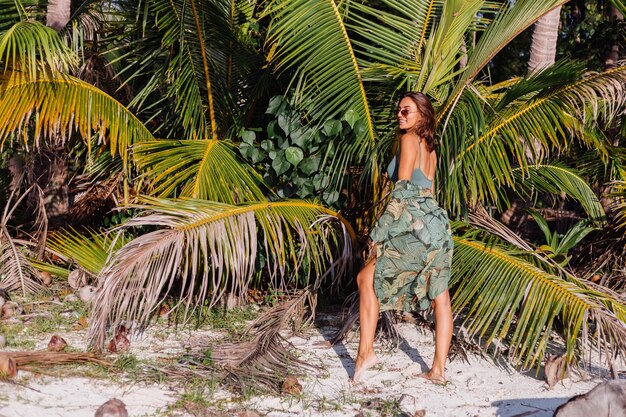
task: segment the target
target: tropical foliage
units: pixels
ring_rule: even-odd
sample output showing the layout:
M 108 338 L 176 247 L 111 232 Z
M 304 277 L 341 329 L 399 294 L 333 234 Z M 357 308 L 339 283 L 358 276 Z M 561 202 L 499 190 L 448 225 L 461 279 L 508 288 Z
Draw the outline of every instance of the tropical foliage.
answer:
M 511 40 L 564 0 L 520 0 L 515 2 L 386 0 L 351 2 L 320 0 L 273 0 L 257 4 L 248 0 L 173 1 L 125 0 L 110 6 L 88 2 L 59 34 L 40 23 L 41 10 L 27 2 L 0 0 L 0 65 L 3 71 L 0 87 L 0 139 L 8 156 L 24 159 L 44 149 L 68 152 L 67 169 L 84 180 L 82 191 L 109 177 L 123 178 L 123 185 L 104 194 L 121 210 L 139 214 L 104 235 L 90 231 L 65 231 L 53 238 L 50 249 L 64 254 L 66 260 L 96 275 L 99 289 L 89 336 L 96 345 L 103 346 L 108 327 L 128 318 L 145 325 L 164 298 L 174 295 L 185 312 L 202 305 L 213 305 L 228 292 L 243 298 L 249 285 L 283 288 L 337 284 L 325 276 L 352 278 L 344 272 L 355 236 L 338 208 L 360 228 L 371 223 L 372 207 L 381 198 L 385 184 L 380 172 L 393 144 L 395 130 L 393 109 L 400 92 L 421 90 L 431 98 L 438 112 L 438 198 L 455 220 L 454 307 L 469 334 L 492 346 L 509 346 L 508 355 L 517 365 L 535 366 L 553 346 L 552 331 L 559 331 L 569 360 L 592 344 L 613 356 L 623 355 L 626 338 L 624 298 L 577 275 L 566 256 L 592 229 L 553 237 L 548 224 L 535 217 L 548 237 L 551 253 L 540 247 L 545 241 L 501 224 L 517 206 L 544 212 L 566 203 L 592 227 L 608 227 L 600 192 L 613 181 L 624 181 L 623 154 L 619 149 L 624 127 L 626 66 L 619 66 L 603 72 L 588 72 L 584 64 L 565 59 L 538 73 L 493 84 L 486 75 L 490 62 Z M 5 190 L 17 189 L 15 184 L 4 181 Z M 346 177 L 355 173 L 362 173 L 359 181 Z M 294 195 L 311 200 L 283 200 Z M 524 211 L 524 225 L 533 225 Z M 87 23 L 97 21 L 97 32 Z

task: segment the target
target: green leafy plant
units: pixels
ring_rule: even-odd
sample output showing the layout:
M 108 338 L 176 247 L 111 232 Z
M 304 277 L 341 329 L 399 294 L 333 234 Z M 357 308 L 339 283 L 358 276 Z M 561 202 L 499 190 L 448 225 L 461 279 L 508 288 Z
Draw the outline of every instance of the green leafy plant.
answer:
M 346 196 L 340 192 L 347 182 L 345 175 L 339 183 L 331 184 L 333 166 L 329 163 L 334 159 L 342 142 L 354 136 L 353 129 L 357 121 L 348 114 L 340 120 L 336 119 L 327 119 L 320 128 L 304 121 L 302 115 L 291 106 L 288 100 L 281 96 L 271 97 L 266 113 L 271 118 L 265 130 L 256 128 L 243 130 L 241 134 L 242 140 L 239 145 L 239 150 L 242 156 L 263 173 L 263 179 L 270 189 L 274 191 L 279 198 L 288 198 L 317 199 L 327 206 L 340 209 L 346 205 Z
M 560 234 L 556 231 L 551 231 L 547 222 L 541 214 L 531 209 L 530 213 L 545 236 L 546 242 L 537 249 L 549 258 L 553 260 L 562 267 L 568 264 L 572 256 L 568 256 L 568 252 L 590 233 L 599 228 L 589 225 L 589 221 L 585 219 L 578 222 L 564 234 Z

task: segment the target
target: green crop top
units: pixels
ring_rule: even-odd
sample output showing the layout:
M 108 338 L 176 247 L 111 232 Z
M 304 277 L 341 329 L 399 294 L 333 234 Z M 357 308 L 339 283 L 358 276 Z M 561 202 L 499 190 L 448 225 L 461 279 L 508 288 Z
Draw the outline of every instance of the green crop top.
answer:
M 432 181 L 426 177 L 424 173 L 421 169 L 421 167 L 416 167 L 413 171 L 411 178 L 411 182 L 424 188 L 432 189 Z M 394 182 L 398 181 L 398 173 L 399 163 L 398 159 L 399 151 L 393 158 L 386 169 L 390 179 Z M 420 146 L 418 156 L 421 165 L 421 148 Z

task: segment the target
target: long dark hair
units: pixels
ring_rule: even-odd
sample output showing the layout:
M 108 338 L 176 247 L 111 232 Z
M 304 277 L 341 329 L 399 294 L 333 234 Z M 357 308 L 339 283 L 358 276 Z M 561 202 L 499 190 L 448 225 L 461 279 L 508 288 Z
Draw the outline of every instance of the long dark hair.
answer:
M 436 149 L 436 144 L 434 136 L 436 125 L 436 118 L 435 111 L 430 101 L 427 96 L 420 92 L 410 92 L 403 95 L 401 99 L 408 97 L 416 104 L 417 108 L 421 115 L 421 121 L 412 132 L 419 136 L 421 138 L 426 141 L 427 149 L 431 152 Z

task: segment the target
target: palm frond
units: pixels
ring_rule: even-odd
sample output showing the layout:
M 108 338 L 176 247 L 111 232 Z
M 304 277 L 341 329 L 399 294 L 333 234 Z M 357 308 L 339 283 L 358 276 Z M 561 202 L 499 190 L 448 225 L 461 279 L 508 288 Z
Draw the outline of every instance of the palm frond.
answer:
M 226 132 L 233 116 L 237 114 L 240 104 L 250 100 L 245 93 L 253 88 L 254 83 L 248 76 L 258 66 L 257 54 L 246 47 L 236 34 L 244 26 L 239 26 L 250 13 L 250 2 L 238 7 L 237 2 L 222 0 L 201 1 L 173 0 L 150 0 L 139 4 L 130 3 L 128 9 L 136 8 L 136 12 L 125 17 L 129 20 L 117 25 L 123 30 L 131 26 L 128 45 L 120 48 L 122 55 L 115 60 L 121 63 L 120 74 L 127 78 L 128 83 L 134 83 L 138 90 L 131 105 L 139 107 L 149 104 L 142 110 L 154 117 L 169 113 L 176 115 L 175 125 L 183 128 L 186 137 L 203 139 L 214 139 Z M 143 18 L 134 19 L 135 13 Z M 158 107 L 153 107 L 156 100 Z
M 489 61 L 514 38 L 542 16 L 554 8 L 566 3 L 566 0 L 548 0 L 544 1 L 522 0 L 511 3 L 503 8 L 482 35 L 476 46 L 469 55 L 467 64 L 461 77 L 456 81 L 455 86 L 448 98 L 445 105 L 438 115 L 438 119 L 442 120 L 456 103 L 459 95 L 474 79 Z
M 372 65 L 389 65 L 393 67 L 402 67 L 415 61 L 417 56 L 422 48 L 435 18 L 445 2 L 440 0 L 431 0 L 427 2 L 418 2 L 410 0 L 393 1 L 385 0 L 382 3 L 391 10 L 388 11 L 365 2 L 351 4 L 346 26 L 350 31 L 352 44 L 357 52 L 364 72 Z
M 543 143 L 551 143 L 558 146 L 565 136 L 565 130 L 574 130 L 578 125 L 574 121 L 596 120 L 600 114 L 608 122 L 622 111 L 626 98 L 626 66 L 622 66 L 600 73 L 591 73 L 572 83 L 562 85 L 557 88 L 546 89 L 527 102 L 520 102 L 515 106 L 511 106 L 494 120 L 494 126 L 487 132 L 477 139 L 475 143 L 469 146 L 468 150 L 495 135 L 505 135 L 518 138 L 522 137 L 527 140 L 538 139 Z
M 611 2 L 619 11 L 622 15 L 626 15 L 626 4 L 621 0 L 611 0 Z
M 27 252 L 13 240 L 3 225 L 0 234 L 0 288 L 10 291 L 21 291 L 22 295 L 30 293 L 35 293 L 42 288 L 39 277 L 38 271 L 32 266 L 27 257 Z
M 19 21 L 7 30 L 0 34 L 0 63 L 5 74 L 11 71 L 20 71 L 28 74 L 31 80 L 35 79 L 41 70 L 68 72 L 77 66 L 77 56 L 71 49 L 66 46 L 62 39 L 56 31 L 36 21 Z
M 128 149 L 131 144 L 153 138 L 147 128 L 127 109 L 120 103 L 102 91 L 84 82 L 69 76 L 44 77 L 31 81 L 19 76 L 1 80 L 0 85 L 0 143 L 4 144 L 6 140 L 20 134 L 29 147 L 27 131 L 35 117 L 33 138 L 35 146 L 39 146 L 40 139 L 53 137 L 64 142 L 75 129 L 88 143 L 93 133 L 98 135 L 100 143 L 108 143 L 112 154 L 118 153 L 126 164 L 129 153 Z
M 201 20 L 203 16 L 197 11 L 197 1 L 184 2 L 163 0 L 154 2 L 155 12 L 160 15 L 159 24 L 164 32 L 165 47 L 177 46 L 180 52 L 173 57 L 170 69 L 176 95 L 175 99 L 185 124 L 197 130 L 203 139 L 215 138 L 216 133 L 215 114 L 207 53 L 204 30 L 206 26 Z M 208 118 L 205 112 L 205 106 L 208 107 Z M 210 124 L 207 130 L 206 121 Z
M 626 228 L 626 181 L 621 180 L 610 182 L 611 190 L 608 196 L 612 199 L 611 210 L 616 213 L 617 226 L 622 229 Z
M 602 73 L 590 75 L 572 83 L 545 90 L 533 96 L 528 101 L 518 100 L 506 107 L 502 113 L 496 113 L 485 126 L 486 131 L 480 132 L 476 126 L 463 121 L 456 115 L 449 126 L 453 129 L 448 133 L 444 129 L 444 149 L 442 153 L 445 176 L 444 201 L 455 211 L 461 211 L 464 204 L 474 205 L 478 202 L 499 204 L 498 195 L 501 186 L 514 186 L 513 166 L 518 165 L 523 171 L 528 169 L 528 158 L 533 159 L 535 163 L 540 162 L 549 148 L 567 149 L 573 136 L 585 141 L 587 136 L 582 133 L 586 122 L 600 116 L 609 121 L 623 110 L 626 94 L 624 87 L 626 79 L 626 68 L 620 67 Z M 469 111 L 461 114 L 475 112 L 479 102 L 475 100 Z M 470 129 L 479 136 L 463 135 L 463 129 Z M 464 93 L 462 97 L 469 97 L 471 93 Z
M 413 89 L 427 94 L 441 86 L 450 82 L 458 73 L 463 72 L 466 68 L 455 69 L 462 56 L 459 52 L 459 45 L 465 44 L 465 34 L 477 18 L 477 14 L 481 9 L 484 2 L 480 0 L 465 1 L 461 0 L 445 1 L 440 19 L 425 44 L 425 50 L 422 58 L 422 68 L 416 83 Z
M 39 0 L 0 0 L 0 33 L 8 29 L 18 22 L 28 20 L 33 20 L 45 16 L 45 11 L 42 11 Z
M 87 271 L 96 277 L 103 269 L 110 254 L 121 248 L 129 239 L 122 235 L 115 238 L 99 231 L 87 229 L 85 232 L 81 233 L 75 230 L 69 229 L 51 235 L 48 244 L 48 248 L 70 264 L 76 263 L 82 270 Z
M 454 273 L 452 285 L 456 287 L 453 298 L 453 308 L 466 314 L 465 323 L 471 335 L 483 339 L 488 346 L 496 341 L 505 342 L 509 347 L 509 357 L 516 363 L 524 367 L 538 365 L 552 342 L 552 332 L 557 330 L 564 340 L 568 363 L 574 359 L 579 348 L 586 352 L 593 345 L 609 358 L 624 356 L 626 344 L 626 307 L 620 300 L 589 287 L 571 275 L 567 280 L 542 270 L 505 247 L 500 245 L 487 245 L 468 236 L 455 236 L 455 253 L 452 266 Z
M 516 187 L 524 188 L 528 197 L 537 191 L 541 191 L 556 194 L 563 192 L 567 195 L 577 200 L 581 205 L 589 217 L 595 221 L 603 222 L 605 218 L 604 210 L 597 196 L 587 183 L 576 171 L 557 162 L 549 164 L 540 164 L 528 166 L 525 172 L 520 167 L 513 169 Z
M 231 344 L 221 344 L 212 351 L 212 357 L 217 365 L 225 368 L 229 373 L 231 378 L 235 379 L 242 388 L 264 388 L 275 393 L 280 393 L 281 384 L 287 375 L 297 375 L 301 373 L 303 368 L 319 370 L 317 366 L 302 361 L 288 349 L 288 343 L 281 333 L 291 328 L 295 333 L 313 322 L 317 300 L 317 294 L 312 288 L 308 287 L 293 294 L 291 298 L 268 311 L 255 321 L 246 331 L 247 335 L 253 336 L 252 340 Z
M 151 194 L 160 197 L 189 197 L 234 204 L 246 201 L 264 200 L 264 196 L 260 188 L 263 178 L 249 166 L 238 158 L 229 142 L 210 139 L 211 140 L 163 140 L 140 143 L 134 148 L 134 152 L 138 168 L 146 173 L 152 180 L 153 189 Z
M 357 139 L 345 147 L 342 153 L 349 162 L 361 162 L 372 157 L 376 138 L 372 114 L 352 41 L 346 29 L 344 4 L 338 4 L 334 1 L 314 0 L 289 0 L 268 2 L 265 14 L 271 18 L 266 42 L 271 49 L 268 60 L 274 63 L 277 71 L 293 69 L 297 72 L 294 78 L 296 107 L 307 111 L 317 123 L 340 115 L 350 109 L 354 112 L 355 120 L 359 120 L 362 125 L 357 134 Z M 347 161 L 343 161 L 339 171 L 345 169 Z M 378 175 L 375 169 L 372 173 L 374 181 Z
M 347 229 L 337 228 L 335 213 L 315 203 L 303 201 L 265 202 L 235 206 L 226 204 L 192 199 L 169 200 L 146 197 L 138 208 L 146 210 L 146 214 L 128 221 L 123 227 L 156 225 L 159 229 L 136 238 L 114 253 L 99 278 L 99 292 L 94 304 L 92 325 L 89 332 L 90 341 L 97 346 L 103 345 L 108 325 L 115 327 L 124 318 L 142 324 L 147 323 L 154 309 L 168 293 L 176 291 L 187 314 L 190 308 L 201 305 L 212 306 L 228 291 L 242 297 L 252 279 L 259 247 L 263 249 L 272 286 L 280 288 L 288 281 L 294 281 L 298 272 L 301 281 L 318 283 L 326 276 L 341 276 L 350 250 L 350 238 L 342 234 Z

